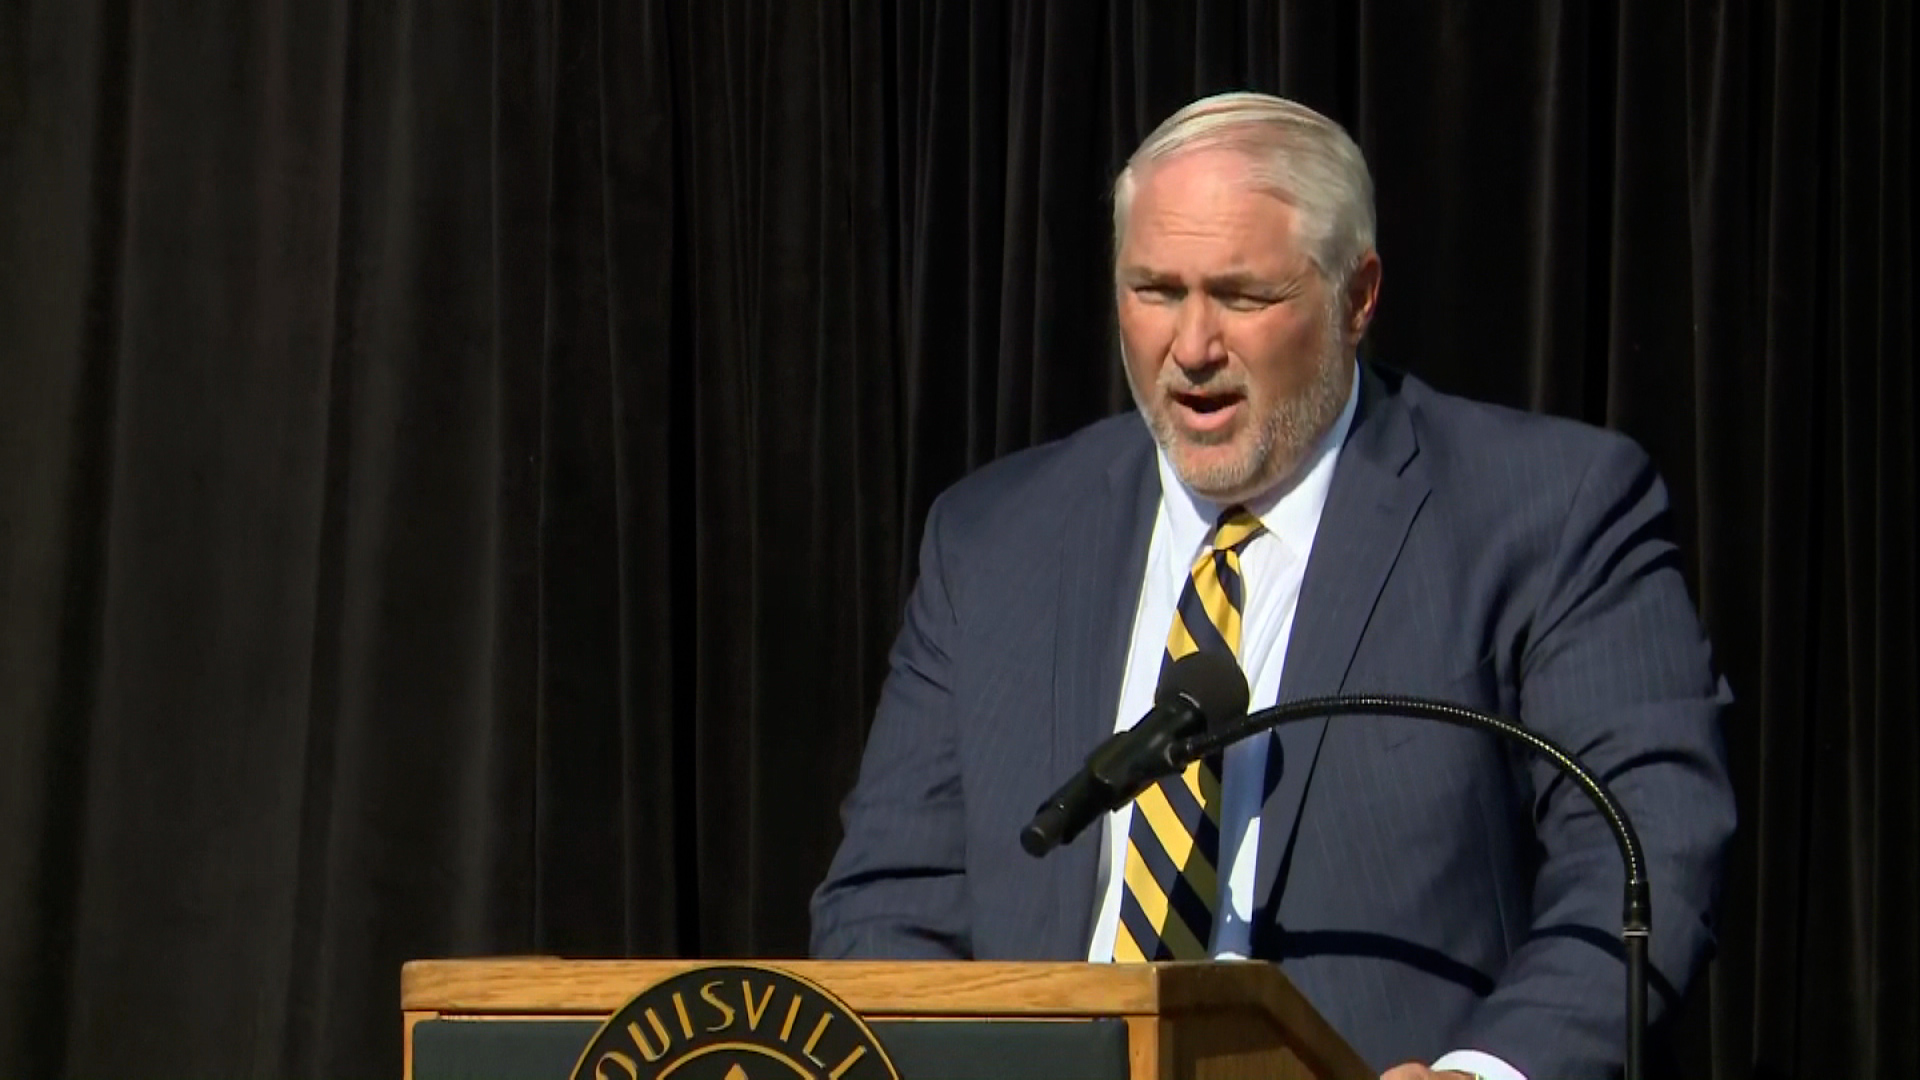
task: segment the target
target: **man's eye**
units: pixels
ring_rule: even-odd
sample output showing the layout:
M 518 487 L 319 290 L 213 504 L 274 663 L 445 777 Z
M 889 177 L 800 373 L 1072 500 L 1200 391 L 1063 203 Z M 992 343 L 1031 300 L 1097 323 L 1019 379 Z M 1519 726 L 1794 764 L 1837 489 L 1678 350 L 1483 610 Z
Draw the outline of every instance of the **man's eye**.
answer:
M 1269 298 L 1253 294 L 1239 293 L 1226 294 L 1221 298 L 1223 305 L 1232 310 L 1243 311 L 1253 311 L 1269 306 L 1272 302 Z
M 1135 288 L 1135 294 L 1144 300 L 1157 303 L 1174 301 L 1179 298 L 1178 291 L 1173 287 L 1161 285 L 1142 285 Z

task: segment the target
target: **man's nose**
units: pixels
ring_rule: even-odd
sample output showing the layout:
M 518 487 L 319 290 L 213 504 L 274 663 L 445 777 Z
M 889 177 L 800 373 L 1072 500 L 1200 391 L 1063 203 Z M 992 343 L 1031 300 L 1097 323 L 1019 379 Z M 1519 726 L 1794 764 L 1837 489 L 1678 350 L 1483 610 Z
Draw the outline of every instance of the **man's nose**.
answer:
M 1218 323 L 1211 305 L 1204 296 L 1196 291 L 1188 295 L 1180 306 L 1172 348 L 1172 358 L 1182 367 L 1188 369 L 1200 369 L 1224 360 L 1225 352 Z

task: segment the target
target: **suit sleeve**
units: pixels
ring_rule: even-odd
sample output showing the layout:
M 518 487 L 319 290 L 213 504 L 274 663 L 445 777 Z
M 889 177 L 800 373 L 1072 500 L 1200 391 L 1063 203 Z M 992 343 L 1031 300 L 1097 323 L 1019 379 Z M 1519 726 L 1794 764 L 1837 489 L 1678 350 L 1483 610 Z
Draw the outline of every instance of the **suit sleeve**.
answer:
M 1610 435 L 1571 500 L 1558 543 L 1543 571 L 1519 666 L 1521 720 L 1582 759 L 1620 799 L 1644 846 L 1653 900 L 1648 1011 L 1656 1020 L 1712 948 L 1711 921 L 1724 852 L 1735 825 L 1735 807 L 1719 725 L 1728 694 L 1687 591 L 1676 549 L 1668 538 L 1667 493 L 1644 454 L 1626 439 Z M 1457 1045 L 1493 1054 L 1533 1079 L 1615 1075 L 1625 1050 L 1625 967 L 1619 940 L 1624 874 L 1617 845 L 1604 820 L 1583 793 L 1549 765 L 1532 765 L 1533 809 L 1540 849 L 1530 931 Z
M 813 896 L 811 952 L 821 959 L 970 959 L 970 914 L 964 882 L 965 840 L 964 805 L 952 707 L 952 645 L 957 625 L 941 532 L 941 502 L 929 514 L 920 552 L 920 573 L 910 595 L 856 781 L 842 807 L 843 839 L 827 874 Z

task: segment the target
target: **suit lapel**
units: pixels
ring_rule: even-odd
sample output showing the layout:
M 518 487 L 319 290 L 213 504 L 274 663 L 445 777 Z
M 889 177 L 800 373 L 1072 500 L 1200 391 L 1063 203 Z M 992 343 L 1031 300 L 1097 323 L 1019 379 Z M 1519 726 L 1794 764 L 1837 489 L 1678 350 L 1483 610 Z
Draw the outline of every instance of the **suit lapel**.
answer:
M 1152 443 L 1142 424 L 1137 437 L 1110 465 L 1104 477 L 1061 515 L 1064 525 L 1057 558 L 1061 567 L 1054 672 L 1054 713 L 1051 774 L 1063 780 L 1081 767 L 1093 746 L 1113 732 L 1129 642 L 1160 494 Z M 1048 936 L 1048 954 L 1064 959 L 1083 959 L 1091 936 L 1094 895 L 1104 830 L 1097 823 L 1048 857 L 1054 880 L 1053 926 Z
M 1280 701 L 1341 693 L 1358 644 L 1412 524 L 1430 489 L 1416 460 L 1417 445 L 1409 415 L 1378 374 L 1363 365 L 1360 402 L 1353 426 L 1336 468 L 1305 573 L 1282 675 Z M 1278 782 L 1263 809 L 1255 882 L 1255 909 L 1266 912 L 1290 862 L 1300 811 L 1316 764 L 1327 720 L 1297 721 L 1279 729 L 1269 749 L 1271 775 L 1277 770 Z

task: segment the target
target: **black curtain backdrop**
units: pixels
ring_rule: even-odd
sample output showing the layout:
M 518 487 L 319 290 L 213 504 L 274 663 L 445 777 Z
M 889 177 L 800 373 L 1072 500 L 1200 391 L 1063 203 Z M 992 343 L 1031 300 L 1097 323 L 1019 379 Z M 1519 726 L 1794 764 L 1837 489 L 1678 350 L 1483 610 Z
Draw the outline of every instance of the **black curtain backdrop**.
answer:
M 1728 721 L 1744 824 L 1726 895 L 1723 950 L 1672 1033 L 1691 1077 L 1881 1077 L 1920 1065 L 1920 753 L 1917 726 L 1913 13 L 1905 0 L 975 2 L 960 0 L 202 0 L 8 0 L 0 20 L 0 1076 L 393 1076 L 399 1065 L 398 966 L 407 958 L 501 953 L 792 958 L 805 950 L 806 899 L 830 855 L 930 499 L 969 468 L 1127 406 L 1109 315 L 1107 181 L 1135 140 L 1194 94 L 1240 86 L 1290 93 L 1348 123 L 1377 172 L 1386 287 L 1369 354 L 1453 391 L 1617 426 L 1647 445 L 1672 485 L 1693 585 L 1740 703 Z

